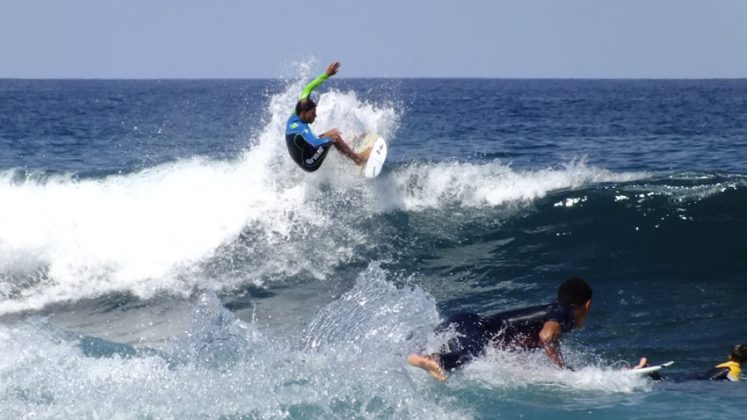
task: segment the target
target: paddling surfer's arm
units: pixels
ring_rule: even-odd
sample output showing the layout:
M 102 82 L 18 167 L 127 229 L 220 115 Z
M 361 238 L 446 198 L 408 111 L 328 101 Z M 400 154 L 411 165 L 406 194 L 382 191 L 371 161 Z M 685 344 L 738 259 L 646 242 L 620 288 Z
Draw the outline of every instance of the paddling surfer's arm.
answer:
M 554 363 L 561 368 L 565 368 L 565 366 L 560 348 L 560 344 L 559 341 L 562 334 L 561 326 L 557 321 L 549 320 L 544 325 L 539 334 L 540 341 L 549 359 Z

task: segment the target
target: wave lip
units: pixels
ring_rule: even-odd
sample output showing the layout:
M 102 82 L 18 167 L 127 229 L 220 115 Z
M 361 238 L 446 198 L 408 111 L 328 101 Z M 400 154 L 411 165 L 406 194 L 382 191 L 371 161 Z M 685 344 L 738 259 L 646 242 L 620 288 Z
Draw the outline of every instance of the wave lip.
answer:
M 395 193 L 389 196 L 387 202 L 388 207 L 408 211 L 417 211 L 427 209 L 438 209 L 448 206 L 457 206 L 479 208 L 496 206 L 512 202 L 524 202 L 543 197 L 549 192 L 562 189 L 575 189 L 597 183 L 612 182 L 626 182 L 650 176 L 645 173 L 617 173 L 588 165 L 581 159 L 557 168 L 518 171 L 497 161 L 483 164 L 465 163 L 415 163 L 398 170 L 391 180 Z

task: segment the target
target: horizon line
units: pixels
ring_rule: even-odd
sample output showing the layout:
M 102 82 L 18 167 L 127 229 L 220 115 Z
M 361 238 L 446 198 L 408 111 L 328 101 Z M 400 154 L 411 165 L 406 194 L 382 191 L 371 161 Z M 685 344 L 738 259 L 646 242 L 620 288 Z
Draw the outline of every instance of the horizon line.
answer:
M 710 77 L 665 77 L 661 76 L 649 77 L 551 77 L 544 76 L 540 77 L 501 77 L 479 76 L 400 76 L 394 77 L 372 76 L 355 76 L 353 77 L 336 77 L 335 80 L 570 80 L 595 80 L 606 81 L 623 80 L 627 81 L 664 80 L 694 81 L 701 80 L 747 80 L 747 76 L 731 77 L 718 76 Z M 201 81 L 242 80 L 281 81 L 294 80 L 298 78 L 268 77 L 140 77 L 10 77 L 0 76 L 0 80 L 31 81 Z

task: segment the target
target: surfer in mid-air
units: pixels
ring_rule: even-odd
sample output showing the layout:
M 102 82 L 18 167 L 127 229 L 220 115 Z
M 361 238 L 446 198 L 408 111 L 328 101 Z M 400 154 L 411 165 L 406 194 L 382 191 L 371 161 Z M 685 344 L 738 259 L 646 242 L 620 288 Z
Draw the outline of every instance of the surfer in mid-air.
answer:
M 360 153 L 356 153 L 342 138 L 340 131 L 334 128 L 323 133 L 318 137 L 313 134 L 309 126 L 316 118 L 316 103 L 310 98 L 311 92 L 330 77 L 336 74 L 340 66 L 340 62 L 334 62 L 328 66 L 325 72 L 305 86 L 296 105 L 294 114 L 289 118 L 286 128 L 286 144 L 291 158 L 304 170 L 310 172 L 317 171 L 325 159 L 329 150 L 332 146 L 359 165 L 364 164 L 370 152 L 370 148 Z
M 474 313 L 460 313 L 448 318 L 436 328 L 436 333 L 451 332 L 457 333 L 438 352 L 431 354 L 410 354 L 406 360 L 410 365 L 424 369 L 437 379 L 443 381 L 447 379 L 445 371 L 450 371 L 461 366 L 482 354 L 488 346 L 509 349 L 544 349 L 550 360 L 561 368 L 568 368 L 563 359 L 559 342 L 562 334 L 583 326 L 591 305 L 592 289 L 583 279 L 572 278 L 562 283 L 558 289 L 557 302 L 552 304 L 522 308 L 485 317 Z

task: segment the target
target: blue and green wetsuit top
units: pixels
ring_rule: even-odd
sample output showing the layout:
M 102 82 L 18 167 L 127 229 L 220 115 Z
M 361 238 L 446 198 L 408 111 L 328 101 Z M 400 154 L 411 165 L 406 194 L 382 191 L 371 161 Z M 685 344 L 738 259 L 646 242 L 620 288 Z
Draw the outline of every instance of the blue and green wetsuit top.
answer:
M 302 121 L 298 115 L 294 112 L 287 122 L 286 131 L 286 144 L 291 158 L 304 170 L 310 172 L 316 171 L 321 165 L 326 157 L 328 151 L 333 144 L 333 140 L 329 138 L 319 138 L 314 135 L 308 124 Z M 299 97 L 299 101 L 301 100 L 308 99 L 313 90 L 327 80 L 329 76 L 324 73 L 306 85 L 303 91 Z

